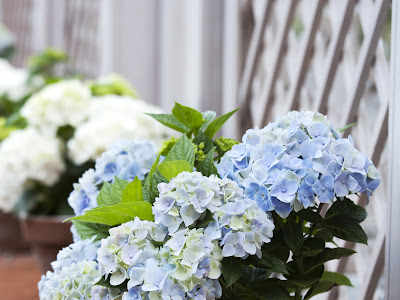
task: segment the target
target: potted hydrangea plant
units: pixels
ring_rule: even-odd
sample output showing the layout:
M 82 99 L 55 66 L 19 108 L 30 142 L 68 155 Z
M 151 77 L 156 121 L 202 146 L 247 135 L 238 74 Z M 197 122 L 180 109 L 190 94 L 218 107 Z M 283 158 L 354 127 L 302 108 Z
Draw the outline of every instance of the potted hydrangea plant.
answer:
M 65 59 L 65 54 L 61 51 L 53 49 L 47 49 L 41 53 L 32 57 L 28 67 L 24 68 L 17 68 L 13 66 L 5 59 L 0 59 L 0 72 L 1 76 L 0 83 L 0 142 L 4 140 L 12 131 L 24 127 L 26 124 L 19 114 L 20 109 L 28 98 L 34 93 L 39 90 L 50 80 L 51 70 Z M 12 215 L 8 213 L 0 212 L 0 249 L 5 250 L 26 250 L 28 246 L 21 235 L 19 223 Z M 3 53 L 8 58 L 12 53 L 9 51 L 14 47 L 9 47 L 6 40 L 0 42 L 0 57 Z M 6 32 L 0 25 L 0 40 Z
M 100 84 L 104 87 L 100 97 L 96 92 L 97 80 L 86 83 L 77 79 L 62 80 L 48 85 L 30 97 L 22 107 L 20 113 L 26 123 L 25 127 L 11 132 L 0 145 L 0 168 L 1 172 L 0 207 L 4 212 L 13 212 L 20 217 L 24 234 L 40 261 L 41 267 L 45 270 L 50 267 L 50 262 L 54 260 L 58 250 L 72 242 L 69 224 L 60 222 L 68 215 L 72 215 L 73 211 L 66 202 L 72 186 L 87 168 L 93 165 L 96 158 L 114 142 L 123 138 L 130 139 L 144 135 L 149 136 L 157 143 L 168 134 L 164 127 L 142 113 L 146 111 L 161 112 L 159 108 L 132 97 L 135 93 L 124 81 L 115 76 L 108 78 L 102 78 Z
M 213 137 L 234 112 L 215 118 L 215 113 L 209 112 L 202 113 L 176 103 L 171 115 L 152 115 L 156 120 L 182 133 L 182 137 L 166 140 L 158 151 L 151 150 L 147 141 L 133 141 L 115 145 L 98 159 L 95 169 L 88 170 L 75 186 L 69 201 L 77 215 L 71 219 L 76 230 L 75 242 L 60 252 L 50 271 L 39 282 L 40 299 L 213 299 L 309 299 L 338 285 L 352 285 L 344 274 L 325 271 L 324 264 L 328 261 L 353 255 L 354 251 L 336 246 L 337 239 L 367 244 L 367 237 L 360 224 L 366 217 L 366 211 L 351 200 L 354 195 L 364 193 L 369 197 L 380 183 L 379 173 L 369 158 L 355 149 L 351 138 L 342 138 L 325 116 L 315 112 L 292 112 L 261 129 L 249 129 L 240 142 L 222 137 Z M 325 216 L 319 215 L 323 205 L 329 206 Z

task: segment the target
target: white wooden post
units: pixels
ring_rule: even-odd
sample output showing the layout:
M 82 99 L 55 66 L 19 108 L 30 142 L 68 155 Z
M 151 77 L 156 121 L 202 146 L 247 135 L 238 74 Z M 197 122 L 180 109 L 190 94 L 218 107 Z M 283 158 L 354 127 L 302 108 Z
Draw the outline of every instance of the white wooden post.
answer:
M 386 295 L 385 299 L 399 299 L 400 295 L 400 258 L 399 254 L 400 244 L 400 187 L 399 181 L 400 177 L 400 162 L 399 158 L 400 148 L 400 93 L 399 89 L 400 85 L 400 5 L 399 1 L 392 1 L 392 18 L 391 47 L 391 96 L 389 110 L 389 152 L 388 159 L 389 163 L 388 182 L 388 223 L 386 245 L 386 268 L 385 272 L 386 286 Z

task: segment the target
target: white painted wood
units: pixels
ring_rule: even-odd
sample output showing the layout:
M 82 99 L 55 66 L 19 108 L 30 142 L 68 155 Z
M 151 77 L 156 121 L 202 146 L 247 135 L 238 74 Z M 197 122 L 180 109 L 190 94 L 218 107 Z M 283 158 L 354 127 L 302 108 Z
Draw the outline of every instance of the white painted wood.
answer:
M 398 155 L 400 152 L 400 100 L 399 88 L 400 82 L 400 6 L 399 1 L 393 1 L 392 6 L 391 60 L 391 81 L 389 115 L 389 136 L 388 157 L 389 161 L 388 184 L 387 190 L 389 203 L 387 212 L 388 216 L 386 245 L 385 284 L 386 300 L 398 299 L 400 292 L 400 257 L 398 254 L 400 247 L 400 217 L 400 186 L 399 182 L 400 174 L 400 162 Z
M 225 5 L 224 14 L 224 29 L 223 54 L 224 52 L 223 61 L 223 74 L 222 107 L 222 112 L 225 113 L 234 109 L 237 107 L 237 94 L 240 75 L 240 59 L 241 55 L 240 50 L 240 45 L 239 34 L 240 30 L 239 26 L 240 22 L 239 16 L 240 10 L 240 5 L 239 0 L 225 0 L 224 5 Z M 238 113 L 236 113 L 230 121 L 229 126 L 224 126 L 222 134 L 224 136 L 234 138 L 239 138 L 236 134 L 238 131 Z
M 100 75 L 104 75 L 112 71 L 113 59 L 113 45 L 112 41 L 113 31 L 113 8 L 114 6 L 112 0 L 101 0 L 100 8 L 99 33 L 97 37 L 99 47 Z

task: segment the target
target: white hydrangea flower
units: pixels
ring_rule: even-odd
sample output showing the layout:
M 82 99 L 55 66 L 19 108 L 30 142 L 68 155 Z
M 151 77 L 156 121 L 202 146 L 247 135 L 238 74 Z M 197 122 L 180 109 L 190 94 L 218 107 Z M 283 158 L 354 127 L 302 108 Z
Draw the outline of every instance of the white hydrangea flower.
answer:
M 8 138 L 4 140 L 0 147 L 0 177 L 1 181 L 0 198 L 0 208 L 6 212 L 11 211 L 22 192 L 25 184 L 29 184 L 30 181 L 37 181 L 47 186 L 51 186 L 58 181 L 65 168 L 64 162 L 62 156 L 63 150 L 61 142 L 57 139 L 48 137 L 41 134 L 36 130 L 31 127 L 26 129 L 13 131 Z
M 9 100 L 13 102 L 17 102 L 21 100 L 26 96 L 30 94 L 33 90 L 43 84 L 43 80 L 39 75 L 29 79 L 29 73 L 27 69 L 13 67 L 9 62 L 3 59 L 0 59 L 0 73 L 1 77 L 0 82 L 0 95 L 6 95 Z
M 21 109 L 21 114 L 27 119 L 28 123 L 49 134 L 55 134 L 58 128 L 64 126 L 69 125 L 75 127 L 83 121 L 86 116 L 86 112 L 91 103 L 91 93 L 89 88 L 79 80 L 65 80 L 47 86 L 37 93 L 33 95 Z
M 108 147 L 117 141 L 125 139 L 130 140 L 138 138 L 143 138 L 154 141 L 157 145 L 161 144 L 162 139 L 169 135 L 171 131 L 166 127 L 146 115 L 145 113 L 159 113 L 163 112 L 159 108 L 140 100 L 131 98 L 126 96 L 107 95 L 94 100 L 87 114 L 87 121 L 78 127 L 73 137 L 68 143 L 68 149 L 70 158 L 77 164 L 81 164 L 89 160 L 94 160 L 100 156 Z
M 83 261 L 95 261 L 97 257 L 97 251 L 100 246 L 100 241 L 95 241 L 95 236 L 90 239 L 82 240 L 74 243 L 66 247 L 59 251 L 57 255 L 57 260 L 51 263 L 51 265 L 55 273 L 59 273 L 62 269 L 69 266 L 74 263 L 77 263 Z
M 64 268 L 58 273 L 54 273 L 49 271 L 43 276 L 38 284 L 40 300 L 51 300 L 56 299 L 60 300 L 77 299 L 92 299 L 91 293 L 92 287 L 99 279 L 99 273 L 96 261 L 82 261 L 84 262 L 74 263 L 69 266 Z
M 260 211 L 256 202 L 246 197 L 243 193 L 243 189 L 239 187 L 237 183 L 227 178 L 221 179 L 214 175 L 207 177 L 198 172 L 182 172 L 168 183 L 159 183 L 158 188 L 160 193 L 153 206 L 153 212 L 155 216 L 155 222 L 168 228 L 170 236 L 179 229 L 195 225 L 209 215 L 214 217 L 208 224 L 205 233 L 213 239 L 218 239 L 223 247 L 223 257 L 234 256 L 244 258 L 251 254 L 261 257 L 261 246 L 272 238 L 274 225 L 268 213 Z
M 109 230 L 110 236 L 102 240 L 100 249 L 98 251 L 98 256 L 99 268 L 101 275 L 111 274 L 110 281 L 112 285 L 120 285 L 127 277 L 127 269 L 134 264 L 143 263 L 143 259 L 154 256 L 154 254 L 157 250 L 152 241 L 162 242 L 165 238 L 166 232 L 163 227 L 152 222 L 142 221 L 138 218 L 134 218 L 136 219 Z

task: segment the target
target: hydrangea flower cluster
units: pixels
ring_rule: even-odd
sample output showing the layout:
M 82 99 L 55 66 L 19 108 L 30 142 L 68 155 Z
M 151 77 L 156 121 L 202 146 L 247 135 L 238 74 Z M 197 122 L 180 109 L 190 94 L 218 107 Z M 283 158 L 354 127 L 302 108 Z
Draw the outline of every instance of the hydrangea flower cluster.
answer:
M 10 212 L 18 200 L 22 192 L 22 187 L 29 185 L 31 181 L 36 181 L 46 186 L 51 186 L 58 181 L 65 168 L 64 162 L 62 156 L 63 151 L 62 145 L 58 139 L 50 138 L 43 135 L 33 128 L 13 131 L 0 145 L 0 179 L 1 183 L 0 196 L 0 208 L 6 212 Z
M 293 111 L 262 128 L 249 129 L 243 137 L 242 143 L 234 146 L 231 150 L 226 153 L 217 166 L 218 171 L 221 177 L 229 178 L 239 183 L 245 190 L 246 195 L 257 202 L 262 211 L 276 211 L 281 217 L 286 218 L 294 208 L 296 211 L 316 205 L 317 200 L 322 203 L 330 203 L 337 197 L 344 197 L 354 193 L 365 193 L 369 196 L 380 183 L 379 173 L 369 158 L 354 148 L 354 144 L 351 138 L 340 138 L 338 133 L 324 115 L 317 112 L 299 112 Z
M 174 233 L 164 245 L 157 246 L 167 238 L 167 232 L 164 227 L 153 222 L 143 221 L 135 217 L 135 220 L 110 229 L 110 236 L 102 241 L 102 245 L 98 251 L 98 258 L 100 274 L 109 277 L 111 285 L 116 286 L 128 280 L 127 285 L 128 291 L 124 293 L 122 299 L 215 299 L 221 296 L 221 288 L 217 279 L 221 276 L 220 265 L 222 258 L 221 250 L 216 241 L 212 241 L 203 229 L 183 229 Z M 105 289 L 96 289 L 100 292 Z
M 43 84 L 43 79 L 39 76 L 35 76 L 29 79 L 29 73 L 27 69 L 13 67 L 9 62 L 3 59 L 0 59 L 0 72 L 1 76 L 0 85 L 0 96 L 5 95 L 9 101 L 14 102 L 18 102 L 31 93 L 37 88 Z
M 47 86 L 30 98 L 28 100 L 21 110 L 21 114 L 26 118 L 29 124 L 48 134 L 54 135 L 59 127 L 69 125 L 74 127 L 81 123 L 86 116 L 86 112 L 91 102 L 91 94 L 90 90 L 85 84 L 78 80 L 64 80 Z
M 94 160 L 112 144 L 119 140 L 124 139 L 144 138 L 151 140 L 160 145 L 163 138 L 170 135 L 170 131 L 147 115 L 144 113 L 161 113 L 160 109 L 141 100 L 131 98 L 126 96 L 107 95 L 95 99 L 87 112 L 86 121 L 77 128 L 73 137 L 67 144 L 70 157 L 76 164 L 80 164 L 91 159 Z
M 55 273 L 48 271 L 42 278 L 38 285 L 39 289 L 39 296 L 41 300 L 47 300 L 58 299 L 62 300 L 73 299 L 91 299 L 91 292 L 93 285 L 99 277 L 99 272 L 96 261 L 83 261 L 82 262 L 74 263 L 67 267 L 61 269 L 60 273 Z
M 156 149 L 154 145 L 151 141 L 143 140 L 134 140 L 132 141 L 122 140 L 113 145 L 97 159 L 96 164 L 94 169 L 90 169 L 83 174 L 78 183 L 74 183 L 74 189 L 68 198 L 68 202 L 73 209 L 76 215 L 80 215 L 84 212 L 97 206 L 97 197 L 102 184 L 105 182 L 113 182 L 115 177 L 129 181 L 133 181 L 137 176 L 141 181 L 149 171 L 156 158 Z
M 237 183 L 229 179 L 221 179 L 214 175 L 207 177 L 198 172 L 182 172 L 168 183 L 159 183 L 158 188 L 160 193 L 153 206 L 153 212 L 155 216 L 155 222 L 166 227 L 170 234 L 174 234 L 177 230 L 198 224 L 208 216 L 213 217 L 204 232 L 213 240 L 219 240 L 224 249 L 222 253 L 224 257 L 234 256 L 244 258 L 256 254 L 261 258 L 261 246 L 265 243 L 269 243 L 273 233 L 274 226 L 269 215 L 259 210 L 255 202 L 244 195 L 242 190 Z
M 100 246 L 100 241 L 95 241 L 95 237 L 80 241 L 74 243 L 60 250 L 57 256 L 57 260 L 51 263 L 51 265 L 55 273 L 59 273 L 62 269 L 76 263 L 84 261 L 95 261 L 97 258 L 97 251 Z
M 52 263 L 53 272 L 49 271 L 43 276 L 38 284 L 39 292 L 39 296 L 41 300 L 66 299 L 116 299 L 122 294 L 118 288 L 110 289 L 96 284 L 100 279 L 100 274 L 97 259 L 97 252 L 101 243 L 93 238 L 76 242 L 65 248 L 60 251 L 57 256 L 57 260 Z

